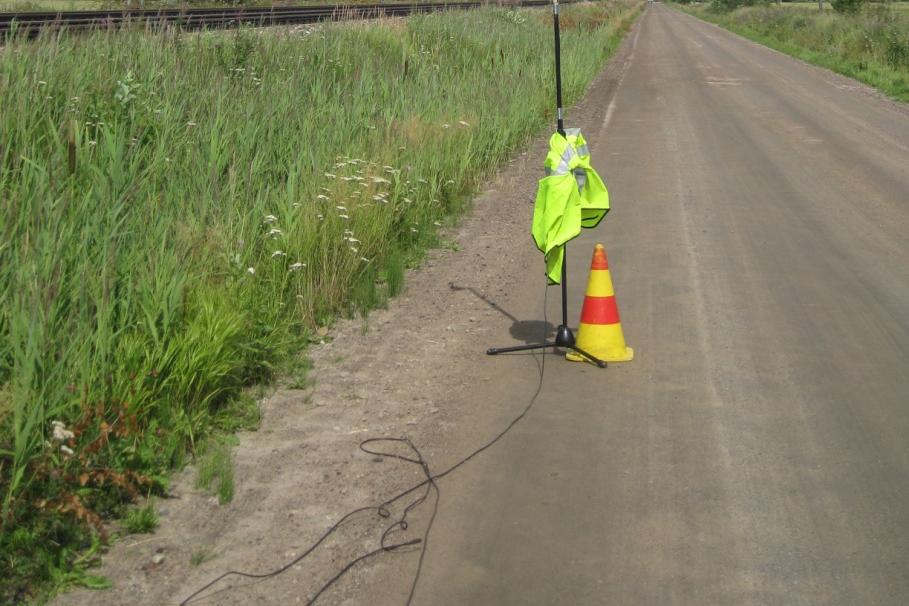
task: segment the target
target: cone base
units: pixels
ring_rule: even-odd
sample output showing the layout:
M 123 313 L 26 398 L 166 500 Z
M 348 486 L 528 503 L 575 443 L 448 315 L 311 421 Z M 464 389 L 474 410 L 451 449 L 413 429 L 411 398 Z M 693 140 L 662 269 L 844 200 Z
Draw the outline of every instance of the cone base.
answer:
M 633 348 L 626 346 L 624 351 L 615 351 L 607 352 L 589 351 L 590 354 L 595 356 L 601 360 L 607 362 L 625 362 L 632 361 L 634 356 Z M 566 359 L 570 361 L 589 362 L 589 360 L 582 355 L 573 351 L 566 352 Z
M 593 324 L 581 322 L 578 329 L 576 344 L 578 348 L 606 362 L 626 362 L 633 360 L 633 349 L 627 346 L 620 323 L 608 324 Z M 568 353 L 568 359 L 574 361 L 583 361 L 583 357 L 576 353 Z

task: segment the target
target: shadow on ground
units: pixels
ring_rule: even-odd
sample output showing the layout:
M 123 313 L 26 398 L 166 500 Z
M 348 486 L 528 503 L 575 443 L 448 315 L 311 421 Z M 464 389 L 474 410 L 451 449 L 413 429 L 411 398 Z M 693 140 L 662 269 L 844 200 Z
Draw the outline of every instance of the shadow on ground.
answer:
M 512 325 L 509 330 L 512 337 L 529 344 L 545 341 L 554 336 L 555 327 L 552 323 L 539 320 L 519 320 L 513 315 L 501 307 L 493 300 L 473 287 L 465 286 L 459 286 L 453 283 L 449 283 L 449 288 L 454 291 L 465 291 L 469 292 L 512 321 Z

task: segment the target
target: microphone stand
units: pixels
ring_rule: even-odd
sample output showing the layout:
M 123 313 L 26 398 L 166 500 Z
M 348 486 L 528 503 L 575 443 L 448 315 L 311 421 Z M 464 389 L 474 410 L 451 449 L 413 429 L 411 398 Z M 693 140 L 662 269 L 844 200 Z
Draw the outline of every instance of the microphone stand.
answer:
M 574 334 L 568 326 L 567 309 L 567 243 L 563 251 L 562 264 L 561 293 L 562 301 L 562 322 L 557 328 L 555 340 L 515 346 L 488 349 L 486 353 L 490 355 L 556 347 L 572 350 L 580 354 L 602 369 L 607 366 L 605 362 L 577 347 Z M 557 113 L 557 130 L 564 138 L 565 134 L 563 119 L 560 44 L 559 7 L 558 0 L 553 0 L 553 12 Z

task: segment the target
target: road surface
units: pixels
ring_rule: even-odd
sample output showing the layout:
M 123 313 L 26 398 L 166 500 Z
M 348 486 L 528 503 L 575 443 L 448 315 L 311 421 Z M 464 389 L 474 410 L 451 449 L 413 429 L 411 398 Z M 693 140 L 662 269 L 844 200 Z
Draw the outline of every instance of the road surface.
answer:
M 548 357 L 543 391 L 531 414 L 501 443 L 446 482 L 414 603 L 435 605 L 624 604 L 640 605 L 909 604 L 909 112 L 854 83 L 752 43 L 659 4 L 651 6 L 630 38 L 619 84 L 587 102 L 603 104 L 602 121 L 586 126 L 595 164 L 607 177 L 615 209 L 600 228 L 570 243 L 570 301 L 581 302 L 592 243 L 606 242 L 627 340 L 637 353 L 634 362 L 602 371 Z M 558 318 L 557 291 L 551 291 L 549 319 Z M 388 603 L 401 603 L 400 593 L 389 593 Z

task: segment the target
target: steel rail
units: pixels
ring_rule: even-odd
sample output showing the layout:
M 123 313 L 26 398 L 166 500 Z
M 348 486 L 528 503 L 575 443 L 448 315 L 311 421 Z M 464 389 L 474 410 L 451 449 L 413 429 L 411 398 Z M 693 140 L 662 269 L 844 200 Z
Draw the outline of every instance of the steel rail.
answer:
M 266 26 L 377 18 L 385 16 L 400 16 L 449 10 L 473 9 L 489 5 L 481 2 L 445 2 L 437 3 L 379 4 L 274 7 L 257 7 L 139 10 L 118 10 L 0 13 L 0 40 L 12 34 L 34 37 L 44 30 L 82 31 L 139 25 L 152 28 L 175 27 L 185 30 L 225 28 L 243 25 Z M 537 7 L 550 5 L 552 0 L 521 0 L 514 5 L 522 7 Z

